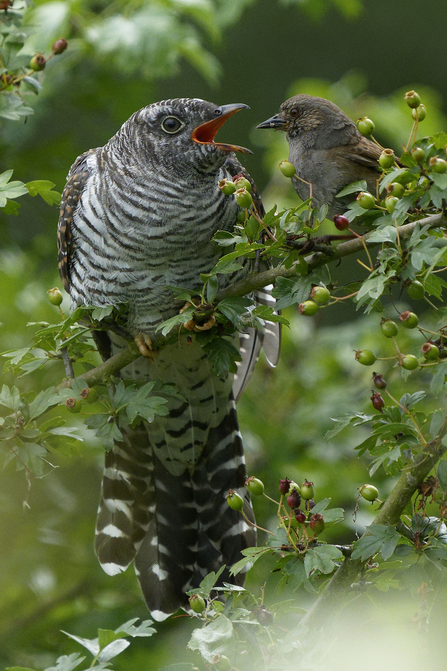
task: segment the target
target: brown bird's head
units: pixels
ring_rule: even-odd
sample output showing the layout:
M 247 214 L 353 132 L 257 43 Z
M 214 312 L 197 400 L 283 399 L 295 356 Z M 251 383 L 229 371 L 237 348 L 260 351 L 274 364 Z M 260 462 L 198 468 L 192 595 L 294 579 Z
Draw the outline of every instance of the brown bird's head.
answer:
M 348 137 L 357 132 L 355 125 L 351 119 L 338 107 L 333 103 L 323 98 L 303 94 L 299 94 L 283 102 L 278 113 L 257 126 L 258 129 L 272 129 L 285 131 L 289 140 L 296 137 L 307 138 L 306 144 L 315 148 L 328 148 L 340 144 L 344 144 L 343 137 Z

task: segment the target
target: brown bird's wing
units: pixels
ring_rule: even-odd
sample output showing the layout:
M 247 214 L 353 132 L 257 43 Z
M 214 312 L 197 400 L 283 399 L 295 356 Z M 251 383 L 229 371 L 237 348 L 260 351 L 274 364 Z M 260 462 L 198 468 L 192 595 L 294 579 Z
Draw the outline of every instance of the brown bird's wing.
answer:
M 89 174 L 87 166 L 87 158 L 93 150 L 89 150 L 77 158 L 70 170 L 65 187 L 62 194 L 60 213 L 57 232 L 58 260 L 58 266 L 64 289 L 70 294 L 70 264 L 73 253 L 73 242 L 71 226 L 73 216 L 86 184 Z
M 370 168 L 378 168 L 378 160 L 383 150 L 377 145 L 361 135 L 361 139 L 355 138 L 348 152 L 345 154 L 346 158 L 357 164 Z

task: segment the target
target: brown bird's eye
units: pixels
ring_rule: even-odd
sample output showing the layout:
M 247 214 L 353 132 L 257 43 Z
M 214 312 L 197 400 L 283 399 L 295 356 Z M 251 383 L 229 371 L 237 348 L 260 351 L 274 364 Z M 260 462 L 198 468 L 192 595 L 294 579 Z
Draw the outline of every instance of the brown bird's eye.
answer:
M 296 108 L 292 108 L 290 111 L 290 116 L 292 117 L 296 117 L 298 114 L 298 109 Z
M 181 120 L 176 117 L 172 116 L 167 116 L 162 120 L 161 126 L 164 131 L 169 134 L 174 134 L 178 132 L 185 124 Z

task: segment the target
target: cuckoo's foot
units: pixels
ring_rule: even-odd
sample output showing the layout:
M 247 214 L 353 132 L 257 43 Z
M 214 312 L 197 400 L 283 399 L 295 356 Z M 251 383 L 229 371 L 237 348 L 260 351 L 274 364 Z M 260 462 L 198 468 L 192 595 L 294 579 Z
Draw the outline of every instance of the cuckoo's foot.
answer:
M 157 354 L 159 350 L 154 350 L 153 347 L 152 342 L 150 338 L 147 334 L 143 333 L 138 333 L 134 339 L 136 344 L 141 354 L 145 357 L 153 360 Z

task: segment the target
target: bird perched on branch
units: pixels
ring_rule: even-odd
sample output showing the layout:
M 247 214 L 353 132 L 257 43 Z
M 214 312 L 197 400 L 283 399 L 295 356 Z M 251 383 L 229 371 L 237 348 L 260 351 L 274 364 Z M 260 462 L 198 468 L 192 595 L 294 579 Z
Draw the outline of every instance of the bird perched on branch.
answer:
M 254 520 L 249 496 L 244 486 L 246 475 L 242 443 L 235 408 L 235 398 L 246 383 L 263 344 L 270 363 L 276 364 L 279 342 L 277 325 L 261 333 L 249 327 L 241 336 L 242 361 L 236 374 L 217 375 L 194 336 L 176 338 L 153 356 L 152 345 L 159 336 L 155 330 L 165 320 L 178 313 L 182 304 L 175 300 L 168 285 L 196 290 L 202 286 L 200 274 L 210 272 L 224 251 L 212 239 L 217 230 L 232 231 L 239 209 L 235 199 L 224 195 L 217 184 L 242 172 L 252 182 L 233 152 L 252 153 L 242 147 L 214 141 L 217 131 L 232 114 L 248 106 L 240 104 L 218 106 L 202 100 L 181 98 L 154 103 L 134 113 L 105 146 L 85 152 L 73 163 L 63 195 L 58 230 L 59 268 L 65 289 L 70 293 L 73 305 L 99 306 L 128 304 L 127 336 L 136 340 L 143 356 L 121 371 L 122 378 L 141 381 L 158 380 L 175 386 L 178 393 L 168 401 L 166 416 L 157 415 L 152 423 L 140 423 L 136 428 L 119 424 L 123 438 L 107 454 L 97 521 L 95 549 L 103 569 L 111 575 L 124 571 L 133 560 L 142 590 L 154 618 L 160 620 L 187 604 L 186 591 L 198 586 L 205 575 L 227 565 L 219 580 L 241 584 L 244 576 L 231 577 L 228 570 L 241 556 L 241 550 L 256 543 L 253 527 L 227 505 L 225 495 L 229 489 L 237 490 L 243 498 L 246 518 Z M 247 265 L 231 275 L 220 275 L 220 289 L 247 274 Z M 117 352 L 127 342 L 111 329 L 109 351 Z M 255 297 L 258 302 L 273 303 L 268 291 L 262 291 Z M 263 207 L 253 184 L 254 198 L 261 216 Z
M 346 186 L 354 181 L 367 180 L 368 190 L 375 194 L 377 181 L 380 175 L 378 159 L 383 149 L 359 132 L 354 122 L 335 104 L 323 98 L 303 94 L 299 94 L 287 100 L 281 105 L 278 113 L 257 126 L 258 130 L 271 128 L 285 132 L 289 145 L 289 161 L 296 167 L 296 175 L 292 179 L 295 190 L 303 201 L 312 196 L 314 207 L 328 206 L 328 217 L 343 213 L 355 195 L 336 199 L 337 194 Z

